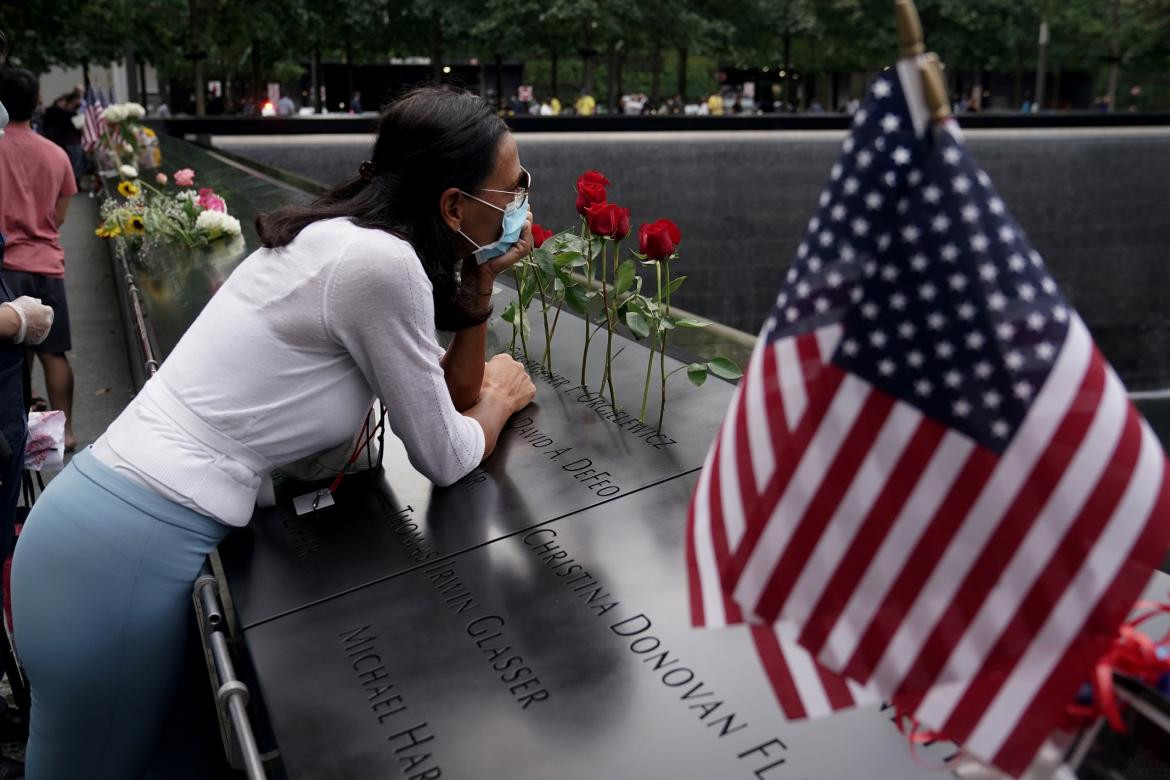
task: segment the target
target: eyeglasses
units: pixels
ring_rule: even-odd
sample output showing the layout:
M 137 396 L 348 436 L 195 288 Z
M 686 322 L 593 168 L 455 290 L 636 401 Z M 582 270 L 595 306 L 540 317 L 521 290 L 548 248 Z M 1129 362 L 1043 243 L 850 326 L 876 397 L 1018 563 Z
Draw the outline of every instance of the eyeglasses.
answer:
M 504 190 L 488 188 L 477 188 L 479 191 L 506 194 L 510 194 L 514 196 L 511 202 L 503 209 L 488 203 L 494 207 L 507 213 L 511 213 L 524 207 L 527 202 L 528 196 L 532 183 L 532 174 L 526 169 L 521 167 L 521 184 L 516 190 Z

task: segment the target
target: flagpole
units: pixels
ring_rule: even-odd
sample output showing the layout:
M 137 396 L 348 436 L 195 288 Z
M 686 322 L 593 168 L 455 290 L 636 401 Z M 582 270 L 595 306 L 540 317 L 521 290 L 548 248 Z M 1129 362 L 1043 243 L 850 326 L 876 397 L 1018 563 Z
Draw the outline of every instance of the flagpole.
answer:
M 925 52 L 922 27 L 917 9 L 913 0 L 895 0 L 895 11 L 901 56 L 905 58 L 919 55 Z
M 938 122 L 949 118 L 950 110 L 942 63 L 935 53 L 926 53 L 923 31 L 919 14 L 913 0 L 895 0 L 895 12 L 901 58 L 920 57 L 919 67 L 926 103 L 930 110 L 932 120 Z

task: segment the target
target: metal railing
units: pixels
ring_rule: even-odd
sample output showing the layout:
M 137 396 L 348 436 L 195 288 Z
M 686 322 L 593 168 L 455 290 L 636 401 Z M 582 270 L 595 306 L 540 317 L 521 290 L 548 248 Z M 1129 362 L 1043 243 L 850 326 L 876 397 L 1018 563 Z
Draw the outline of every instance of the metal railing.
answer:
M 247 712 L 250 693 L 246 685 L 237 677 L 228 642 L 227 627 L 219 597 L 218 582 L 207 563 L 193 586 L 193 600 L 205 647 L 210 656 L 208 667 L 216 688 L 215 699 L 221 723 L 221 735 L 229 764 L 233 769 L 245 771 L 250 780 L 263 780 L 266 776 L 261 756 Z

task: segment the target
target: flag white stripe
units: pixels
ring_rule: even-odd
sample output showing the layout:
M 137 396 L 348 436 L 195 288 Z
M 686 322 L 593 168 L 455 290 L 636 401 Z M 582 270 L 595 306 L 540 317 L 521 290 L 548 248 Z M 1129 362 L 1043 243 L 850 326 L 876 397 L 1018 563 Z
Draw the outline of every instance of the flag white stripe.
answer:
M 999 460 L 990 478 L 918 594 L 887 646 L 873 676 L 881 690 L 891 691 L 897 689 L 932 631 L 940 615 L 952 601 L 957 590 L 989 538 L 1027 480 L 1034 465 L 1048 449 L 1053 436 L 1072 406 L 1091 360 L 1093 346 L 1087 331 L 1076 317 L 1070 319 L 1064 347 L 1012 443 Z
M 774 471 L 776 463 L 770 433 L 769 415 L 764 398 L 765 379 L 764 374 L 764 351 L 776 349 L 764 338 L 759 338 L 749 364 L 748 375 L 740 384 L 746 386 L 745 410 L 747 419 L 747 427 L 748 444 L 755 483 L 758 486 L 764 485 Z
M 809 719 L 821 717 L 830 714 L 834 711 L 825 692 L 818 672 L 811 656 L 798 642 L 798 631 L 794 626 L 786 621 L 781 621 L 773 626 L 798 695 Z
M 1049 676 L 1070 642 L 1080 635 L 1089 611 L 1112 584 L 1120 568 L 1127 560 L 1135 543 L 1150 520 L 1149 515 L 1162 488 L 1164 461 L 1161 446 L 1144 423 L 1139 460 L 1123 498 L 1113 513 L 1108 524 L 1072 583 L 1063 593 L 1034 641 L 1022 657 L 971 735 L 967 744 L 979 756 L 994 757 L 1017 727 L 1019 719 Z
M 826 364 L 830 362 L 843 333 L 843 327 L 838 324 L 834 324 L 818 329 L 815 334 L 822 363 Z
M 693 539 L 700 594 L 703 610 L 703 621 L 706 626 L 719 627 L 727 625 L 727 619 L 724 608 L 719 569 L 712 541 L 712 516 L 709 508 L 710 494 L 710 476 L 714 459 L 715 445 L 713 444 L 709 451 L 697 485 L 694 503 Z
M 779 384 L 787 426 L 789 430 L 795 429 L 807 405 L 807 395 L 805 387 L 805 378 L 797 348 L 797 337 L 786 337 L 776 342 Z
M 973 440 L 949 430 L 943 437 L 937 449 L 885 537 L 829 635 L 819 659 L 830 668 L 840 668 L 847 663 L 889 589 L 902 570 L 908 557 L 953 483 L 974 446 Z
M 1011 561 L 954 648 L 939 677 L 940 682 L 960 681 L 967 684 L 980 669 L 1005 628 L 1017 613 L 1025 596 L 1051 563 L 1051 556 L 1091 495 L 1108 463 L 1105 455 L 1114 451 L 1125 427 L 1128 405 L 1123 388 L 1114 376 L 1107 377 L 1103 396 L 1085 438 L 1049 500 L 1031 525 L 1025 538 L 1012 554 Z M 965 685 L 934 688 L 921 702 L 916 714 L 924 722 L 942 725 L 949 717 L 967 689 Z
M 856 704 L 861 705 L 877 702 L 881 700 L 880 694 L 870 686 L 863 686 L 849 678 L 843 678 Z
M 747 563 L 735 588 L 735 599 L 747 614 L 755 614 L 758 599 L 766 586 L 777 560 L 776 550 L 785 550 L 792 532 L 824 478 L 854 422 L 872 391 L 868 383 L 851 374 L 847 374 L 837 390 L 822 421 L 800 458 L 799 464 L 789 480 L 783 495 L 769 516 L 763 531 L 750 553 Z
M 719 460 L 715 467 L 719 469 L 720 481 L 720 500 L 723 526 L 728 543 L 728 549 L 733 552 L 743 535 L 745 526 L 745 508 L 743 504 L 738 461 L 737 410 L 745 389 L 744 383 L 741 382 L 733 396 L 729 414 L 722 427 L 720 435 L 721 445 Z
M 908 404 L 896 402 L 873 444 L 867 453 L 840 504 L 821 535 L 809 559 L 805 561 L 783 616 L 799 625 L 803 625 L 840 562 L 852 545 L 855 534 L 888 480 L 890 468 L 901 456 L 923 416 L 918 410 Z

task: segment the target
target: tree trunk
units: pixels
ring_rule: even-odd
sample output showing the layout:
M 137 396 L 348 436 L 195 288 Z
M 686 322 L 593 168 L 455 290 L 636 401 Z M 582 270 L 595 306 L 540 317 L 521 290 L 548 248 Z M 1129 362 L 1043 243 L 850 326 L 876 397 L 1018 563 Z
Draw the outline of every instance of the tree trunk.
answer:
M 607 59 L 607 79 L 606 100 L 607 110 L 612 112 L 618 104 L 617 81 L 619 50 L 619 45 L 615 42 L 610 44 Z
M 437 7 L 432 13 L 432 54 L 431 58 L 432 70 L 436 81 L 442 80 L 443 74 L 442 68 L 443 66 L 442 60 L 444 55 L 444 34 L 441 15 Z
M 1047 54 L 1049 41 L 1049 29 L 1047 20 L 1042 18 L 1039 32 L 1036 77 L 1033 99 L 1036 111 L 1042 110 L 1044 106 L 1046 79 Z
M 319 45 L 314 47 L 313 56 L 311 77 L 312 83 L 312 101 L 314 109 L 314 113 L 318 114 L 322 113 L 321 88 L 321 51 Z
M 263 88 L 261 70 L 260 50 L 261 42 L 259 37 L 253 36 L 252 41 L 250 64 L 251 64 L 252 98 L 257 115 L 260 113 L 261 107 L 266 99 L 266 90 Z
M 197 12 L 195 0 L 189 0 L 189 11 L 190 37 L 193 54 L 193 84 L 196 107 L 196 116 L 204 116 L 206 112 L 204 71 L 204 57 L 199 45 L 200 38 L 198 24 L 199 15 Z
M 660 86 L 662 71 L 663 61 L 660 42 L 656 39 L 654 46 L 652 57 L 652 75 L 650 100 L 651 104 L 655 106 L 660 103 Z
M 678 57 L 677 92 L 682 102 L 686 104 L 687 88 L 687 70 L 688 50 L 684 47 L 679 47 L 677 51 Z
M 583 66 L 583 72 L 582 93 L 592 95 L 594 90 L 594 54 L 592 42 L 592 27 L 590 19 L 584 19 L 584 46 L 582 50 Z
M 354 92 L 354 76 L 353 53 L 352 38 L 350 32 L 347 27 L 346 33 L 345 52 L 346 67 L 347 91 L 344 98 L 348 101 L 352 99 Z
M 841 104 L 840 97 L 840 90 L 839 83 L 840 73 L 837 71 L 832 71 L 830 85 L 830 99 L 831 105 L 827 106 L 826 110 L 832 112 L 837 112 Z
M 147 104 L 147 83 L 146 79 L 145 62 L 139 58 L 138 65 L 138 76 L 140 88 L 140 93 L 143 105 Z
M 1021 107 L 1023 99 L 1024 65 L 1024 53 L 1022 43 L 1018 43 L 1016 49 L 1016 67 L 1014 76 L 1013 91 L 1013 109 L 1017 110 Z
M 558 74 L 557 70 L 558 62 L 558 53 L 554 45 L 550 50 L 550 98 L 557 97 L 558 89 Z
M 495 56 L 495 74 L 496 106 L 498 112 L 503 108 L 503 96 L 502 92 L 503 88 L 502 58 L 502 54 L 498 53 Z
M 781 81 L 782 95 L 782 111 L 790 111 L 790 93 L 789 84 L 791 75 L 790 70 L 791 43 L 792 37 L 791 32 L 786 29 L 783 35 L 783 61 Z
M 87 103 L 91 100 L 90 96 L 91 88 L 91 84 L 89 66 L 89 62 L 87 58 L 82 60 L 83 81 Z
M 130 102 L 141 103 L 137 80 L 135 77 L 137 66 L 134 49 L 132 44 L 127 43 L 124 49 L 124 64 L 126 75 L 126 86 L 127 92 L 125 99 Z
M 1108 101 L 1108 111 L 1113 112 L 1115 108 L 1117 84 L 1119 75 L 1120 55 L 1120 0 L 1111 0 L 1111 17 L 1112 33 L 1109 44 L 1109 68 L 1106 94 Z

